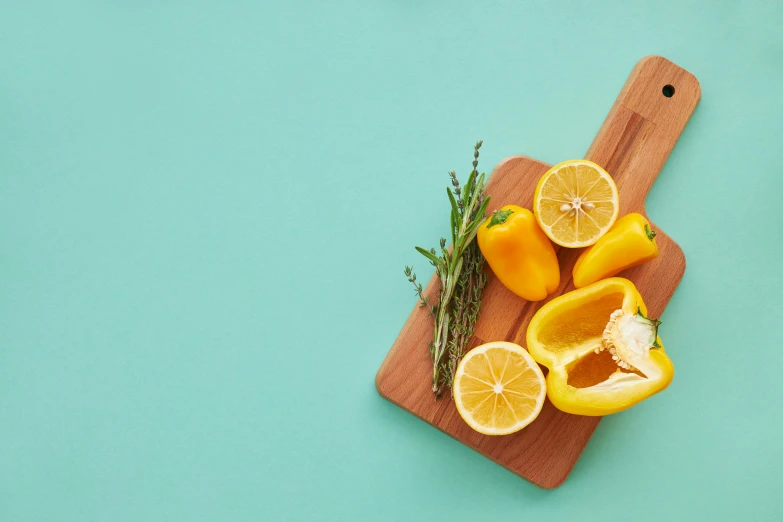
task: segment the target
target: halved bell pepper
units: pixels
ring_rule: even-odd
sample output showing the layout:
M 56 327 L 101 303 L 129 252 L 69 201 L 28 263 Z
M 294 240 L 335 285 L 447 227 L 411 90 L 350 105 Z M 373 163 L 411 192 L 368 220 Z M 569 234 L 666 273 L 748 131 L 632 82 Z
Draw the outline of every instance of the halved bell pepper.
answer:
M 587 248 L 579 257 L 573 271 L 574 285 L 578 288 L 591 284 L 599 280 L 613 276 L 624 270 L 643 263 L 655 258 L 658 254 L 658 248 L 654 239 L 656 234 L 651 228 L 648 220 L 639 213 L 631 213 L 616 221 L 612 228 L 593 245 Z
M 674 368 L 666 354 L 657 333 L 660 322 L 647 317 L 647 309 L 639 292 L 629 280 L 622 278 L 609 278 L 555 298 L 540 309 L 531 320 L 527 332 L 527 347 L 534 360 L 550 369 L 547 378 L 547 395 L 554 406 L 565 412 L 579 415 L 598 416 L 607 415 L 624 410 L 666 388 L 673 379 Z
M 480 250 L 496 276 L 506 287 L 520 297 L 532 301 L 543 300 L 558 287 L 560 280 L 560 271 L 557 257 L 552 243 L 540 227 L 531 211 L 516 205 L 506 205 L 495 212 L 478 227 L 477 239 Z

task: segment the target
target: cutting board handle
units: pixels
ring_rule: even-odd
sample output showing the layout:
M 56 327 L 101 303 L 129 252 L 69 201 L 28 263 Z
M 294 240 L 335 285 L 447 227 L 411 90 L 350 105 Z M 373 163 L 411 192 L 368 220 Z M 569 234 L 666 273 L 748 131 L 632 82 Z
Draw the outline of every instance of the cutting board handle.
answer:
M 637 63 L 585 157 L 604 167 L 618 182 L 621 205 L 621 215 L 635 208 L 643 208 L 646 195 L 656 178 L 700 100 L 701 92 L 698 80 L 691 73 L 660 56 L 647 56 Z

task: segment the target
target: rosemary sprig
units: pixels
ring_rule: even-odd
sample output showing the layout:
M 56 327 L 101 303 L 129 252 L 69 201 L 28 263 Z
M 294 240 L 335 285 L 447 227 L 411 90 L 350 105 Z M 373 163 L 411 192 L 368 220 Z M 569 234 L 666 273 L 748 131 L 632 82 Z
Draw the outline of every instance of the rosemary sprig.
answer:
M 411 267 L 405 267 L 405 274 L 414 286 L 422 307 L 427 307 L 434 318 L 433 340 L 429 347 L 433 363 L 432 390 L 439 397 L 445 387 L 451 384 L 456 367 L 470 339 L 478 314 L 486 276 L 483 270 L 484 259 L 474 241 L 479 225 L 483 222 L 489 198 L 484 195 L 485 174 L 477 172 L 479 153 L 482 141 L 478 141 L 474 147 L 473 168 L 465 185 L 461 187 L 455 172 L 449 172 L 452 187 L 447 187 L 447 194 L 451 203 L 450 216 L 451 248 L 447 250 L 445 237 L 440 239 L 440 254 L 434 249 L 415 248 L 434 266 L 439 283 L 438 303 L 433 305 L 424 297 L 421 285 L 417 281 Z

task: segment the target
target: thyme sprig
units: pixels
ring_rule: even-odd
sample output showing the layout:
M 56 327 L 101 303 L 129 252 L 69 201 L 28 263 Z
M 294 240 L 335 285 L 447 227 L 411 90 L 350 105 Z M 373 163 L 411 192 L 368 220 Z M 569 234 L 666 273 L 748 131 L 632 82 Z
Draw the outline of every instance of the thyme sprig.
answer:
M 473 168 L 465 185 L 461 186 L 454 171 L 450 172 L 451 186 L 446 188 L 450 203 L 450 215 L 451 249 L 447 248 L 445 237 L 440 240 L 440 253 L 433 248 L 428 250 L 417 246 L 416 250 L 424 256 L 434 267 L 439 284 L 437 304 L 430 304 L 429 298 L 423 295 L 423 289 L 411 267 L 405 267 L 405 275 L 414 286 L 422 308 L 427 308 L 434 319 L 433 340 L 429 345 L 433 365 L 432 390 L 439 397 L 446 386 L 450 386 L 457 366 L 471 338 L 480 308 L 481 298 L 486 280 L 483 256 L 474 240 L 479 226 L 483 221 L 490 198 L 484 195 L 485 174 L 478 174 L 477 167 L 482 141 L 478 141 L 474 147 Z

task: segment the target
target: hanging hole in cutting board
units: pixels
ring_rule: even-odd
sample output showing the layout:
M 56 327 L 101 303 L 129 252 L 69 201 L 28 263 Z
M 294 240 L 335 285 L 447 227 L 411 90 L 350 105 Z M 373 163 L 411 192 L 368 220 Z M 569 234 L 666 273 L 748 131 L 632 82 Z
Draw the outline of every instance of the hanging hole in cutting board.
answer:
M 662 93 L 665 97 L 670 98 L 674 95 L 675 91 L 675 89 L 673 85 L 667 84 L 662 89 Z

